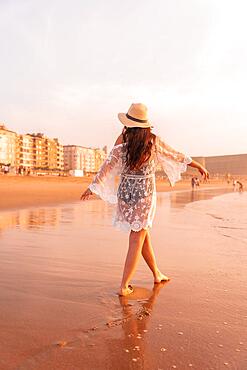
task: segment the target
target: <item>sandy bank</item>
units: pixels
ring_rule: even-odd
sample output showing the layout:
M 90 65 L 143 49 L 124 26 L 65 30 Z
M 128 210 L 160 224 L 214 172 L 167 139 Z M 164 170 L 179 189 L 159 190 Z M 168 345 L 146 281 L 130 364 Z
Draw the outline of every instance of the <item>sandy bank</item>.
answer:
M 82 192 L 88 185 L 91 182 L 92 178 L 57 177 L 34 177 L 0 176 L 0 210 L 17 209 L 33 206 L 48 205 L 77 201 L 79 199 Z M 171 188 L 167 181 L 157 180 L 157 191 L 164 192 L 174 190 L 185 190 L 190 189 L 190 181 L 182 181 L 176 184 L 175 188 Z M 216 187 L 226 186 L 226 184 L 221 181 L 211 181 L 210 183 L 202 184 L 200 188 L 207 187 Z

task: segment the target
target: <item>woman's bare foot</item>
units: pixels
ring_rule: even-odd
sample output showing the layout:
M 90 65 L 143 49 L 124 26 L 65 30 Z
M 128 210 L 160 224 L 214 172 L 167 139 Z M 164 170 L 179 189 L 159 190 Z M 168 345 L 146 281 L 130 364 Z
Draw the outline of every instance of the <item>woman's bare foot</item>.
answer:
M 170 280 L 170 278 L 160 272 L 160 271 L 155 275 L 154 279 L 154 283 L 158 284 L 162 282 L 165 282 Z
M 134 292 L 132 291 L 134 290 L 132 286 L 130 285 L 127 286 L 129 287 L 125 287 L 123 288 L 121 287 L 118 294 L 120 295 L 118 296 L 126 296 Z

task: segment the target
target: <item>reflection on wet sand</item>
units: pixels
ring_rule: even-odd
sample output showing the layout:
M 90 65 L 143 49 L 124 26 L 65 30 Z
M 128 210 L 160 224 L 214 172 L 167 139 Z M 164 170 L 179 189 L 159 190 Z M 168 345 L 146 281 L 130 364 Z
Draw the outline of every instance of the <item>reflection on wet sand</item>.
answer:
M 107 361 L 102 369 L 106 368 L 110 370 L 141 369 L 152 369 L 153 363 L 159 361 L 159 355 L 167 350 L 163 347 L 158 348 L 156 353 L 151 349 L 150 342 L 149 327 L 152 327 L 151 318 L 158 296 L 165 285 L 170 283 L 154 284 L 152 290 L 141 287 L 135 287 L 134 293 L 128 297 L 118 297 L 119 305 L 112 300 L 108 300 L 109 309 L 114 305 L 115 316 L 117 314 L 118 318 L 109 321 L 77 333 L 77 336 L 68 341 L 61 341 L 62 346 L 72 349 L 70 353 L 76 352 L 80 348 L 86 349 L 90 354 L 93 350 L 98 355 L 102 352 Z M 89 356 L 86 369 L 101 369 L 94 356 Z M 155 326 L 155 330 L 158 331 L 162 329 L 162 324 L 160 323 Z
M 82 213 L 82 207 L 80 207 L 81 203 L 74 203 L 73 206 L 63 205 L 34 208 L 22 209 L 14 211 L 5 211 L 0 214 L 0 232 L 6 229 L 17 227 L 21 229 L 42 229 L 42 227 L 55 227 L 61 224 L 69 224 L 74 221 L 79 217 L 81 221 L 87 216 Z M 96 222 L 101 222 L 108 219 L 111 211 L 111 206 L 107 206 L 101 201 L 94 200 L 88 202 L 87 206 L 87 210 L 92 214 Z
M 18 368 L 20 370 L 41 370 L 51 368 L 52 360 L 56 358 L 57 369 L 63 368 L 63 364 L 72 358 L 77 358 L 76 363 L 78 368 L 87 370 L 96 369 L 122 370 L 129 369 L 152 369 L 152 365 L 166 349 L 162 347 L 158 349 L 158 353 L 154 353 L 150 348 L 149 326 L 152 326 L 151 320 L 156 301 L 159 294 L 162 289 L 168 283 L 154 284 L 152 290 L 140 287 L 136 287 L 134 293 L 131 297 L 121 297 L 114 299 L 107 297 L 108 310 L 114 306 L 114 313 L 118 315 L 117 319 L 101 322 L 96 325 L 76 331 L 76 335 L 70 338 L 62 337 L 48 347 L 31 357 Z M 154 330 L 162 330 L 162 324 L 158 324 Z M 103 356 L 104 365 L 100 362 Z
M 16 226 L 23 229 L 38 229 L 43 227 L 41 226 L 50 226 L 55 227 L 59 222 L 61 213 L 61 209 L 57 208 L 49 207 L 50 208 L 27 209 L 11 212 L 5 212 L 0 215 L 0 231 L 3 231 L 4 229 L 11 228 Z
M 74 205 L 62 205 L 24 209 L 13 211 L 7 211 L 0 213 L 0 232 L 6 229 L 12 228 L 16 226 L 19 228 L 28 229 L 34 229 L 38 230 L 44 226 L 54 227 L 63 224 L 74 222 L 79 217 L 82 221 L 88 216 L 81 212 L 84 207 L 80 207 L 81 203 L 75 202 Z M 183 191 L 164 193 L 157 198 L 157 205 L 167 209 L 168 213 L 171 207 L 183 207 L 188 203 L 201 200 L 205 200 L 226 192 L 232 192 L 228 188 L 224 189 L 219 189 L 206 189 L 194 191 Z M 112 206 L 106 205 L 101 201 L 92 200 L 87 203 L 87 212 L 90 212 L 94 219 L 96 224 L 102 223 L 102 221 L 108 221 L 110 216 L 111 218 Z
M 191 367 L 197 369 L 244 369 L 246 342 L 246 312 L 244 303 L 246 284 L 246 230 L 246 194 L 231 194 L 208 201 L 191 204 L 186 203 L 218 195 L 218 191 L 212 189 L 208 191 L 197 191 L 195 195 L 189 191 L 157 195 L 157 215 L 152 232 L 155 249 L 161 270 L 171 276 L 171 281 L 164 285 L 155 285 L 151 290 L 146 288 L 152 286 L 152 275 L 142 261 L 133 281 L 134 294 L 119 298 L 116 294 L 121 276 L 128 236 L 113 229 L 111 225 L 112 208 L 97 200 L 82 203 L 78 202 L 54 207 L 44 207 L 1 213 L 0 256 L 1 269 L 0 280 L 1 310 L 0 319 L 0 347 L 4 349 L 0 361 L 0 369 L 9 370 L 60 370 L 81 369 L 85 370 L 166 369 L 178 368 L 182 370 Z
M 224 191 L 224 193 L 228 193 L 232 192 L 232 190 L 228 188 L 217 188 L 213 189 L 208 189 L 198 190 L 200 189 L 188 191 L 171 192 L 169 197 L 171 203 L 171 207 L 184 207 L 185 204 L 202 200 L 207 200 L 218 195 L 221 195 Z
M 159 284 L 154 284 L 153 290 L 148 292 L 150 296 L 146 299 L 142 298 L 139 304 L 139 309 L 135 312 L 132 304 L 131 303 L 135 296 L 135 291 L 132 297 L 120 297 L 119 300 L 123 310 L 123 317 L 122 324 L 123 336 L 122 343 L 117 343 L 120 350 L 124 350 L 128 355 L 126 359 L 126 366 L 131 361 L 135 362 L 138 366 L 136 368 L 142 369 L 147 368 L 152 368 L 152 363 L 154 354 L 150 353 L 150 349 L 149 344 L 145 338 L 146 334 L 148 331 L 148 323 L 157 298 L 161 290 L 166 283 Z M 158 328 L 162 328 L 162 324 L 158 324 Z M 165 351 L 165 348 L 161 347 L 160 351 Z M 143 296 L 143 292 L 139 292 L 140 296 Z M 116 369 L 117 367 L 117 360 L 116 362 Z

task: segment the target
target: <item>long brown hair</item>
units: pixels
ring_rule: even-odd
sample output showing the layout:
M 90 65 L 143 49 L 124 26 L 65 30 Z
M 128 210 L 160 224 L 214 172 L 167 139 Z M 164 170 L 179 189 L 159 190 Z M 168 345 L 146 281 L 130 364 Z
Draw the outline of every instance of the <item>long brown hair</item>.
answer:
M 139 167 L 150 158 L 153 144 L 155 140 L 155 135 L 151 133 L 151 128 L 141 128 L 137 127 L 129 128 L 125 126 L 123 132 L 123 142 L 127 144 L 126 157 L 126 164 L 128 168 L 132 170 L 141 168 Z

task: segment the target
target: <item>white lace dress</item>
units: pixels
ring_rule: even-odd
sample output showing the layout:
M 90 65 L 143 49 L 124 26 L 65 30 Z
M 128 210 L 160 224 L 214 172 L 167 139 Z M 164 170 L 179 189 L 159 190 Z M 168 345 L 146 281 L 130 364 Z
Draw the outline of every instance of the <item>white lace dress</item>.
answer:
M 138 231 L 151 227 L 155 213 L 156 205 L 156 195 L 155 176 L 156 166 L 160 163 L 168 177 L 171 186 L 174 186 L 175 182 L 181 179 L 181 173 L 185 172 L 188 164 L 193 160 L 190 157 L 176 151 L 165 143 L 157 136 L 154 145 L 153 143 L 152 153 L 148 161 L 143 164 L 139 170 L 129 170 L 125 164 L 126 152 L 126 144 L 121 144 L 114 146 L 108 157 L 103 164 L 89 187 L 91 191 L 98 195 L 104 200 L 117 205 L 113 220 L 114 226 L 125 231 Z

